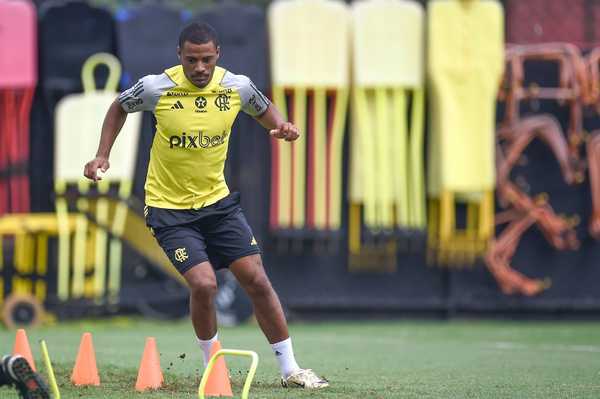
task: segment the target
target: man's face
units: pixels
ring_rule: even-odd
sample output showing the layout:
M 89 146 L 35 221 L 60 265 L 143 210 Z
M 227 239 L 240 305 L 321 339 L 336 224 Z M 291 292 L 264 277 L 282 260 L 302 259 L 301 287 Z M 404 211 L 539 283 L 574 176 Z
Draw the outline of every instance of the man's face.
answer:
M 182 48 L 178 47 L 178 54 L 186 77 L 197 87 L 202 88 L 206 86 L 211 80 L 219 55 L 220 50 L 212 41 L 202 44 L 195 44 L 185 40 Z

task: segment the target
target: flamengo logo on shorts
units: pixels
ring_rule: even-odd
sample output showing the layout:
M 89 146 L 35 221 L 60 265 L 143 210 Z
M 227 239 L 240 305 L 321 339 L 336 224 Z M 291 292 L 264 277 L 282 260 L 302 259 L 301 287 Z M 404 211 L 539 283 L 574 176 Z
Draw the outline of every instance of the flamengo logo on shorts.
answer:
M 183 262 L 189 258 L 186 251 L 186 248 L 177 248 L 174 253 L 174 256 L 177 261 L 181 263 L 182 262 Z
M 188 134 L 185 132 L 178 136 L 174 135 L 169 137 L 169 148 L 204 148 L 215 147 L 220 145 L 224 143 L 228 135 L 229 134 L 225 131 L 220 135 L 210 136 L 206 135 L 201 132 L 197 135 Z

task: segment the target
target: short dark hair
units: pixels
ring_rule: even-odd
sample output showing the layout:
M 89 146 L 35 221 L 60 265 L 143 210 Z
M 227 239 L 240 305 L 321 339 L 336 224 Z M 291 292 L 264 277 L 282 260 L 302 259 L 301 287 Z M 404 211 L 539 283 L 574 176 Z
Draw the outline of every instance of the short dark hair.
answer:
M 194 22 L 184 27 L 180 34 L 179 39 L 179 47 L 182 48 L 185 42 L 188 41 L 195 44 L 204 44 L 212 41 L 214 43 L 215 47 L 219 46 L 219 42 L 218 38 L 217 33 L 213 27 L 206 23 L 202 23 Z

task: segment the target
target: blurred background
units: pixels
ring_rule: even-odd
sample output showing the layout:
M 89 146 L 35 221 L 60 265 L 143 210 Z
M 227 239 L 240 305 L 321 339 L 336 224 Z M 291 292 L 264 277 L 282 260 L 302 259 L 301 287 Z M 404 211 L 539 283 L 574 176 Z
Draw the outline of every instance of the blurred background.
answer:
M 1 0 L 0 9 L 0 299 L 7 327 L 94 316 L 137 315 L 165 319 L 187 316 L 187 289 L 146 228 L 143 217 L 144 183 L 155 124 L 152 114 L 131 115 L 114 148 L 112 167 L 103 183 L 96 185 L 82 180 L 83 165 L 95 155 L 103 116 L 115 96 L 146 74 L 157 74 L 177 63 L 176 48 L 180 28 L 192 21 L 209 22 L 220 34 L 223 68 L 249 76 L 305 134 L 296 144 L 274 142 L 249 116 L 240 114 L 233 129 L 226 169 L 229 188 L 241 192 L 243 208 L 263 252 L 266 268 L 290 317 L 302 319 L 409 316 L 435 318 L 461 317 L 596 318 L 600 313 L 600 165 L 599 106 L 600 2 L 589 0 L 432 1 L 428 2 L 368 0 L 348 3 L 327 0 L 253 1 L 33 1 Z M 218 301 L 220 323 L 234 325 L 251 319 L 252 307 L 229 273 L 220 274 Z

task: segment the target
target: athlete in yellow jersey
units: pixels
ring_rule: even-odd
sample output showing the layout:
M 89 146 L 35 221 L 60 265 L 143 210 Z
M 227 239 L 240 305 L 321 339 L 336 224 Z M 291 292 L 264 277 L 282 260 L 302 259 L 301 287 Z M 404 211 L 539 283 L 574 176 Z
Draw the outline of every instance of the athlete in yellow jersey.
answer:
M 110 150 L 129 112 L 148 111 L 154 112 L 157 122 L 145 187 L 146 221 L 162 248 L 189 284 L 191 320 L 207 363 L 212 343 L 217 340 L 217 326 L 214 302 L 217 286 L 214 269 L 228 267 L 251 298 L 257 320 L 272 347 L 280 366 L 283 385 L 289 387 L 324 388 L 329 383 L 309 369 L 301 369 L 295 360 L 287 325 L 280 302 L 264 270 L 258 245 L 240 207 L 237 193 L 230 194 L 223 173 L 232 126 L 239 110 L 249 113 L 276 138 L 292 141 L 299 137 L 298 128 L 284 120 L 276 108 L 253 84 L 248 77 L 234 74 L 216 66 L 221 51 L 216 33 L 210 25 L 193 23 L 182 30 L 177 51 L 181 64 L 166 70 L 161 75 L 146 75 L 114 101 L 105 116 L 97 157 L 85 165 L 84 175 L 95 181 L 100 179 L 96 170 L 106 171 L 109 167 Z

